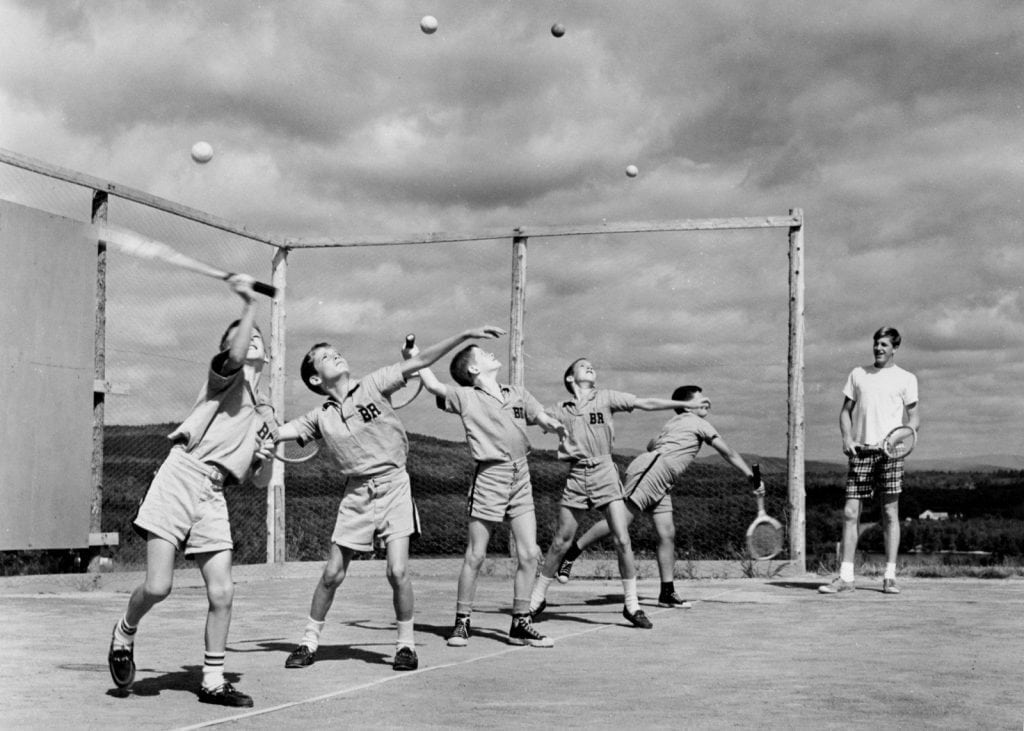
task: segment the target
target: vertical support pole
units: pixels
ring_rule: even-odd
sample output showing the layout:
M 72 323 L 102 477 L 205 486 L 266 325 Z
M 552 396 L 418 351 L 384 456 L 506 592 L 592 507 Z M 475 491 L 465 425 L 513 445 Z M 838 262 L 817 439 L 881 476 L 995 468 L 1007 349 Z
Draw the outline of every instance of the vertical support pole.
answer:
M 525 365 L 523 361 L 526 285 L 526 269 L 527 237 L 518 235 L 513 238 L 513 251 L 509 342 L 509 380 L 511 384 L 521 387 L 525 385 Z
M 789 228 L 789 345 L 788 368 L 788 489 L 790 512 L 789 538 L 790 556 L 793 566 L 801 573 L 806 573 L 805 458 L 804 367 L 804 341 L 805 331 L 804 308 L 804 222 L 802 209 L 793 209 L 789 212 L 799 218 L 800 223 Z
M 91 466 L 93 495 L 90 511 L 90 533 L 102 533 L 103 470 L 104 454 L 105 394 L 104 389 L 93 389 L 93 446 Z M 94 342 L 94 380 L 101 382 L 105 381 L 106 284 L 107 260 L 106 242 L 97 241 L 96 274 L 96 296 Z M 105 191 L 93 190 L 91 220 L 93 224 L 103 224 L 107 223 L 108 205 L 108 195 Z
M 270 358 L 269 367 L 271 404 L 279 418 L 283 418 L 285 397 L 286 327 L 286 315 L 285 298 L 287 279 L 287 268 L 288 248 L 280 247 L 275 252 L 272 264 L 272 284 L 278 290 L 271 303 L 270 342 Z M 285 464 L 277 460 L 271 460 L 271 476 L 267 488 L 266 528 L 267 532 L 267 563 L 284 563 L 286 559 L 285 490 Z

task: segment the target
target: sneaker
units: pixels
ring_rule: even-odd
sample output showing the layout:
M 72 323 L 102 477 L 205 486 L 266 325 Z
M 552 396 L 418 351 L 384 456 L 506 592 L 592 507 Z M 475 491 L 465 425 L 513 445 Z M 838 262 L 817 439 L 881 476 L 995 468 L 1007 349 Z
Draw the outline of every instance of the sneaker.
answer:
M 301 668 L 310 666 L 315 662 L 316 652 L 304 644 L 299 644 L 288 656 L 285 663 L 285 668 Z
M 628 609 L 624 607 L 622 614 L 625 619 L 626 619 L 636 627 L 645 629 L 649 629 L 653 628 L 653 624 L 647 617 L 643 610 L 639 609 L 634 613 L 630 613 Z
M 418 669 L 418 658 L 414 649 L 404 645 L 397 650 L 393 664 L 394 671 L 409 671 Z
M 224 684 L 215 689 L 211 690 L 201 687 L 199 693 L 199 702 L 232 707 L 253 707 L 253 701 L 251 697 L 235 689 L 229 682 L 225 682 Z
M 824 594 L 845 594 L 855 592 L 855 586 L 854 582 L 847 582 L 840 578 L 835 578 L 830 584 L 824 585 L 818 587 L 818 592 Z
M 136 670 L 133 654 L 133 646 L 115 647 L 114 640 L 112 636 L 108 656 L 108 665 L 111 676 L 117 688 L 127 688 L 134 682 Z
M 883 579 L 883 584 L 882 593 L 889 594 L 899 594 L 901 590 L 897 587 L 895 579 L 885 578 L 887 579 Z
M 533 647 L 553 647 L 553 640 L 539 633 L 533 626 L 530 615 L 521 615 L 513 618 L 508 639 L 509 644 L 518 645 L 527 645 Z
M 469 617 L 457 617 L 455 623 L 453 630 L 447 641 L 447 646 L 458 647 L 462 647 L 466 646 L 471 635 L 471 625 Z
M 660 594 L 658 601 L 658 606 L 661 607 L 688 609 L 692 607 L 692 605 L 689 601 L 682 599 L 678 593 L 673 592 L 669 594 Z
M 545 611 L 546 607 L 546 600 L 542 600 L 540 604 L 536 609 L 532 609 L 529 613 L 532 621 L 537 621 L 541 614 Z
M 556 575 L 557 581 L 562 584 L 568 583 L 573 565 L 574 561 L 563 559 Z

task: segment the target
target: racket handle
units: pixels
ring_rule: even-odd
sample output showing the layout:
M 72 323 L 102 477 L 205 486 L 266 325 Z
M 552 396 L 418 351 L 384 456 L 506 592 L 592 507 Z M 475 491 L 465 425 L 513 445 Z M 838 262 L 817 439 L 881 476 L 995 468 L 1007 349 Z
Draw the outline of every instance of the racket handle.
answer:
M 276 287 L 266 283 L 257 281 L 253 283 L 253 290 L 256 292 L 271 298 L 275 297 L 277 293 Z
M 750 480 L 750 484 L 754 485 L 755 489 L 759 486 L 762 480 L 761 475 L 760 465 L 756 463 L 751 466 L 751 469 L 753 474 Z
M 414 333 L 409 333 L 405 339 L 405 349 L 411 349 L 415 344 L 415 337 L 416 337 Z

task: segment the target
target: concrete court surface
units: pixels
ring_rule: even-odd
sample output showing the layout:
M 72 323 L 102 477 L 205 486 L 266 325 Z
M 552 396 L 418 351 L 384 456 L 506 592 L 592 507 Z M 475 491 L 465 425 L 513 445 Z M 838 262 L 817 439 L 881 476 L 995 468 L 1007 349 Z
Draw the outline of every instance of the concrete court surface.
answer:
M 301 634 L 320 563 L 235 567 L 236 595 L 226 668 L 228 677 L 256 700 L 253 709 L 230 709 L 198 703 L 205 601 L 201 579 L 193 568 L 177 572 L 175 591 L 142 622 L 136 644 L 137 681 L 127 696 L 115 690 L 105 664 L 110 632 L 141 572 L 0 579 L 3 661 L 0 667 L 0 727 L 15 729 L 167 729 L 221 726 L 244 729 L 321 728 L 775 728 L 1024 729 L 1024 579 L 902 579 L 900 596 L 881 595 L 878 579 L 861 579 L 853 596 L 821 596 L 814 590 L 825 578 L 677 580 L 677 586 L 695 605 L 689 610 L 657 608 L 657 580 L 640 580 L 640 601 L 656 626 L 651 631 L 632 628 L 621 618 L 621 583 L 615 580 L 577 580 L 550 588 L 548 611 L 537 627 L 556 641 L 554 649 L 515 647 L 506 644 L 512 585 L 507 575 L 480 577 L 470 646 L 450 649 L 444 641 L 453 619 L 458 561 L 451 561 L 448 575 L 415 576 L 418 671 L 397 674 L 390 665 L 394 649 L 393 609 L 381 561 L 355 563 L 328 618 L 316 664 L 302 670 L 285 670 L 283 661 Z

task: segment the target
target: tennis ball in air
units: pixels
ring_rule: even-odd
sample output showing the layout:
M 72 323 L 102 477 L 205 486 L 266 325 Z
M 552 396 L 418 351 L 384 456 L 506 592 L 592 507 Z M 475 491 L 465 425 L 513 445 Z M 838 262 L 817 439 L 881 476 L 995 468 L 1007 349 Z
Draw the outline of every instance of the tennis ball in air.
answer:
M 194 144 L 191 149 L 191 156 L 194 161 L 203 165 L 212 159 L 214 152 L 212 146 L 208 143 L 204 141 L 199 141 Z
M 628 165 L 625 170 L 627 177 L 633 178 L 637 176 L 639 171 L 635 165 Z
M 558 38 L 562 37 L 565 33 L 565 27 L 560 23 L 555 23 L 551 28 L 551 32 L 554 37 Z
M 432 34 L 438 29 L 438 21 L 434 16 L 426 15 L 421 19 L 420 24 L 421 30 L 426 34 Z

